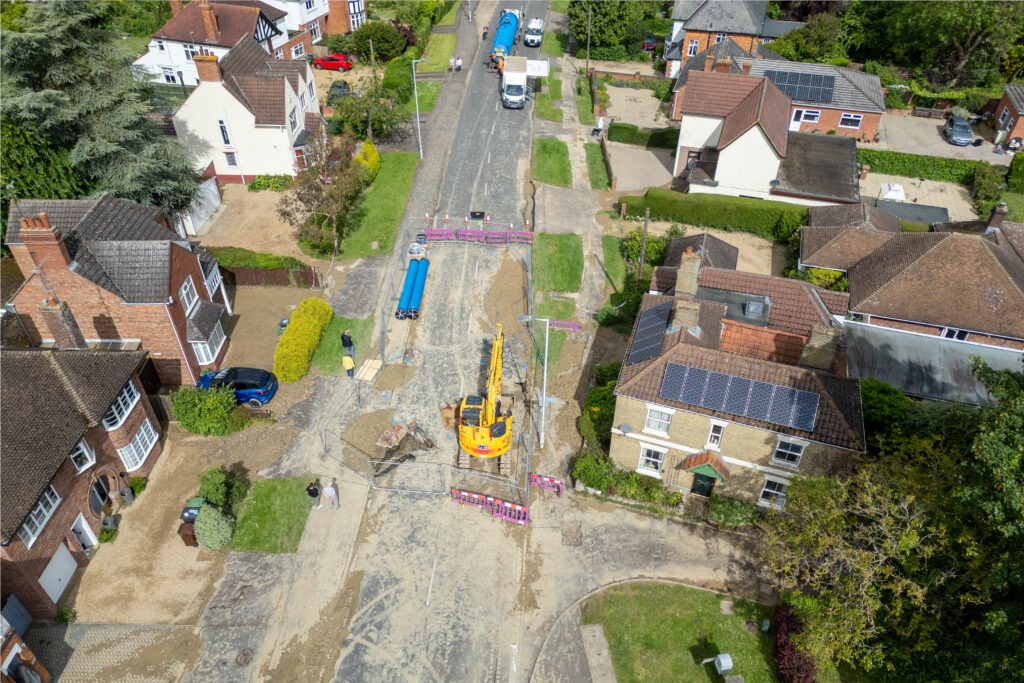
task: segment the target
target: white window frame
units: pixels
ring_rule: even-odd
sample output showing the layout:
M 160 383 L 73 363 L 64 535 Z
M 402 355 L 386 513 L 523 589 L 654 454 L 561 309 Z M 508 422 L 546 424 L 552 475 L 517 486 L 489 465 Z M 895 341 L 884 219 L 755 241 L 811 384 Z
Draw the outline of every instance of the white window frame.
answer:
M 92 467 L 96 462 L 96 457 L 95 452 L 83 437 L 75 446 L 69 454 L 69 458 L 75 467 L 77 472 L 81 473 Z
M 304 46 L 301 42 L 292 46 L 291 51 L 290 51 L 293 59 L 297 59 L 301 57 L 305 54 Z
M 214 362 L 222 347 L 226 340 L 226 336 L 221 325 L 220 321 L 218 321 L 208 340 L 204 342 L 190 342 L 200 365 L 207 365 Z
M 310 10 L 314 9 L 315 4 L 315 0 L 305 0 L 305 8 L 306 10 Z
M 652 405 L 648 405 L 643 432 L 656 434 L 662 436 L 668 436 L 669 429 L 675 410 L 661 406 Z M 661 423 L 664 423 L 664 429 L 659 428 Z
M 970 333 L 968 330 L 953 328 L 945 328 L 941 336 L 946 339 L 951 339 L 961 341 L 966 341 Z
M 781 479 L 767 476 L 758 497 L 757 505 L 761 507 L 773 507 L 780 509 L 785 505 L 786 497 L 786 491 L 789 485 L 788 481 Z M 781 490 L 776 489 L 781 486 Z
M 321 40 L 322 35 L 320 26 L 318 20 L 309 25 L 311 36 L 313 42 L 317 42 Z
M 771 43 L 773 42 L 773 38 L 768 37 L 770 38 L 761 38 L 760 42 L 761 42 L 762 45 L 766 45 Z
M 165 51 L 165 45 L 164 41 L 160 40 L 156 40 L 156 45 L 159 51 Z
M 183 282 L 179 289 L 179 300 L 182 308 L 186 315 L 190 314 L 198 303 L 199 299 L 196 288 L 191 276 L 187 276 Z
M 721 442 L 724 435 L 724 430 L 727 424 L 726 422 L 717 420 L 711 420 L 711 424 L 705 447 L 705 449 L 709 449 L 717 451 L 721 449 Z
M 224 145 L 228 146 L 232 146 L 231 139 L 226 122 L 227 121 L 220 119 L 218 122 L 219 131 Z
M 27 548 L 31 548 L 42 532 L 62 500 L 51 483 L 44 491 L 31 511 L 19 528 L 17 533 Z
M 289 114 L 289 122 L 290 130 L 293 132 L 297 129 L 297 118 L 296 109 L 292 108 Z
M 801 460 L 807 444 L 794 440 L 779 438 L 777 445 L 772 457 L 772 462 L 786 467 L 797 468 Z M 795 456 L 795 459 L 790 459 L 786 457 L 779 456 Z
M 1010 113 L 1010 107 L 1004 106 L 1001 114 L 999 118 L 999 125 L 1001 126 L 1006 123 Z
M 205 279 L 205 283 L 207 290 L 209 296 L 212 300 L 215 294 L 220 287 L 223 281 L 219 270 L 219 266 L 215 264 Z
M 803 109 L 801 117 L 801 122 L 818 123 L 820 119 L 820 110 L 809 110 Z
M 642 474 L 660 479 L 664 468 L 665 455 L 668 449 L 656 447 L 646 443 L 641 443 L 636 471 Z M 652 462 L 656 462 L 656 469 L 646 465 Z M 656 458 L 648 454 L 657 454 Z
M 237 156 L 236 152 L 225 152 L 225 161 L 227 166 L 233 168 L 238 166 L 237 160 Z
M 140 425 L 129 444 L 123 448 L 118 449 L 118 454 L 127 473 L 138 470 L 146 461 L 158 439 L 158 435 L 152 424 L 151 418 L 147 417 Z
M 274 55 L 275 59 L 279 59 L 279 60 L 284 58 L 284 52 L 282 48 L 279 48 L 275 50 Z
M 304 109 L 306 108 L 306 97 L 304 92 L 300 92 L 299 95 L 299 100 L 300 106 L 303 110 Z
M 723 42 L 727 38 L 727 34 L 725 33 L 717 33 L 715 37 L 715 44 L 719 44 Z
M 839 122 L 838 127 L 850 129 L 860 129 L 863 117 L 863 115 L 844 112 L 841 115 Z M 856 125 L 844 125 L 843 119 L 856 120 Z
M 311 80 L 308 84 L 307 88 L 309 93 L 310 98 L 315 98 L 315 89 L 314 82 Z
M 140 399 L 140 393 L 135 386 L 133 381 L 129 380 L 122 389 L 103 417 L 103 424 L 107 431 L 113 431 L 122 425 Z
M 184 44 L 183 47 L 186 60 L 190 61 L 194 61 L 194 56 L 200 52 L 194 45 L 188 44 Z
M 687 52 L 687 56 L 692 57 L 697 55 L 699 48 L 699 40 L 695 39 L 691 39 L 688 44 Z

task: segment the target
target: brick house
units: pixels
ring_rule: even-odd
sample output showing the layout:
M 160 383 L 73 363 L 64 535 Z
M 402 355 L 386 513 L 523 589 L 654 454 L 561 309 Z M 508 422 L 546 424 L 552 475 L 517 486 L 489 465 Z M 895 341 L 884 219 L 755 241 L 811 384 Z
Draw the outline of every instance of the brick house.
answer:
M 683 253 L 669 294 L 645 294 L 615 389 L 616 403 L 609 454 L 617 466 L 661 479 L 667 487 L 704 499 L 714 491 L 765 507 L 782 505 L 789 480 L 797 473 L 812 476 L 835 476 L 851 471 L 853 454 L 864 451 L 865 439 L 858 381 L 837 376 L 826 369 L 836 366 L 838 332 L 834 317 L 844 314 L 843 295 L 820 297 L 821 291 L 802 282 L 706 267 L 702 253 L 691 249 Z
M 51 618 L 56 614 L 58 601 L 78 568 L 87 566 L 97 547 L 102 518 L 110 508 L 110 498 L 126 485 L 128 476 L 148 476 L 161 451 L 160 425 L 138 378 L 147 352 L 74 349 L 3 349 L 0 354 L 4 377 L 0 392 L 3 413 L 0 493 L 0 556 L 3 596 L 14 594 L 34 618 Z M 71 325 L 67 334 L 84 341 Z
M 153 34 L 147 53 L 138 58 L 135 62 L 149 77 L 152 82 L 164 84 L 198 85 L 200 80 L 194 57 L 198 55 L 212 55 L 223 57 L 242 37 L 247 36 L 256 41 L 264 52 L 276 59 L 299 59 L 311 52 L 314 32 L 319 33 L 325 25 L 326 19 L 319 15 L 307 20 L 304 28 L 290 31 L 288 12 L 258 0 L 195 0 L 183 6 L 180 0 L 171 1 L 172 18 Z
M 34 672 L 42 683 L 49 683 L 51 675 L 43 664 L 21 638 L 21 635 L 5 617 L 0 616 L 0 682 L 5 683 L 16 683 L 24 678 L 16 679 L 18 669 L 24 667 Z
M 314 83 L 313 71 L 304 60 L 278 61 L 269 58 L 252 38 L 244 35 L 222 59 L 212 55 L 196 55 L 194 62 L 199 71 L 201 82 L 172 117 L 179 142 L 187 149 L 196 168 L 221 182 L 244 182 L 256 175 L 288 175 L 293 177 L 306 166 L 306 158 L 316 147 L 316 143 L 325 133 Z
M 685 61 L 730 39 L 744 55 L 755 55 L 758 46 L 767 44 L 791 31 L 802 27 L 802 23 L 766 19 L 767 2 L 763 0 L 740 0 L 732 2 L 719 2 L 712 0 L 675 0 L 672 13 L 673 25 L 671 36 L 665 43 L 664 58 L 666 62 L 665 75 L 674 79 Z
M 1001 132 L 1005 131 L 1004 140 L 1015 138 L 1024 138 L 1024 84 L 1008 84 L 1003 86 L 1003 95 L 996 108 L 996 123 L 997 131 Z
M 232 314 L 216 259 L 171 232 L 160 210 L 105 195 L 97 200 L 19 200 L 12 203 L 9 214 L 7 244 L 26 280 L 10 299 L 8 310 L 19 316 L 33 345 L 65 347 L 69 344 L 56 320 L 73 317 L 89 348 L 145 349 L 150 353 L 146 371 L 154 371 L 160 383 L 170 387 L 196 383 L 202 368 L 218 368 L 227 352 L 228 340 L 220 321 L 224 313 Z

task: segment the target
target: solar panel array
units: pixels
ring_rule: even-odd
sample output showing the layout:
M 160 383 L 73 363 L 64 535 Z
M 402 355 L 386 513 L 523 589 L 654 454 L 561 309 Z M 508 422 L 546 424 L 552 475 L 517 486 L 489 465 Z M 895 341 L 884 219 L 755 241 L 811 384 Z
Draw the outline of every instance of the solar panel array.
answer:
M 763 73 L 770 80 L 791 99 L 814 102 L 830 103 L 833 98 L 835 83 L 835 77 L 830 75 L 805 73 L 786 71 L 767 70 Z
M 630 354 L 627 360 L 627 364 L 633 364 L 654 358 L 659 352 L 664 338 L 670 313 L 674 302 L 667 301 L 642 311 Z
M 661 398 L 768 422 L 809 432 L 813 432 L 820 396 L 816 393 L 748 379 L 674 363 L 668 363 L 659 393 Z

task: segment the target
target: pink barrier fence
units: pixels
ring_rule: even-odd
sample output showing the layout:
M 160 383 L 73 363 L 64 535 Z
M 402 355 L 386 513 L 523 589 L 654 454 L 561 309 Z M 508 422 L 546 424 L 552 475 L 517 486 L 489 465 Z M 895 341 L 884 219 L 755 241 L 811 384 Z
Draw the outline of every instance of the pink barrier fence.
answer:
M 429 242 L 446 241 L 458 241 L 482 244 L 492 244 L 521 243 L 532 244 L 534 232 L 525 231 L 513 231 L 443 228 L 427 228 L 423 232 Z
M 525 526 L 529 520 L 529 508 L 483 494 L 457 489 L 451 489 L 451 500 L 461 505 L 468 505 L 482 508 L 491 512 L 493 517 Z
M 561 480 L 551 477 L 544 476 L 534 473 L 530 473 L 530 485 L 532 486 L 555 491 L 558 496 L 561 496 L 564 490 L 564 484 Z

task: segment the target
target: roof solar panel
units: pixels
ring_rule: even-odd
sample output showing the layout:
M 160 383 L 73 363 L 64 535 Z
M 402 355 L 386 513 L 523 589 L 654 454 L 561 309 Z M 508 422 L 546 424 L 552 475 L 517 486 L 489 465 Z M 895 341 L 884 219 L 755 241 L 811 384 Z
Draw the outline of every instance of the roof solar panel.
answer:
M 705 370 L 691 367 L 688 372 L 686 380 L 683 387 L 682 398 L 682 402 L 697 405 L 703 406 L 703 397 L 706 387 L 708 379 L 710 373 Z
M 724 409 L 727 412 L 738 415 L 745 415 L 746 413 L 749 396 L 753 382 L 747 378 L 732 377 L 728 388 L 726 401 Z
M 669 301 L 656 305 L 642 312 L 630 354 L 627 360 L 627 364 L 634 364 L 655 357 L 660 350 L 673 302 Z
M 796 400 L 796 405 L 792 422 L 793 427 L 809 432 L 813 430 L 820 398 L 818 394 L 805 391 L 799 391 Z
M 811 80 L 810 85 L 814 87 L 822 87 L 824 82 L 824 75 L 820 74 L 814 74 Z
M 792 419 L 792 414 L 795 407 L 796 390 L 788 387 L 776 386 L 774 392 L 769 412 L 768 421 L 781 425 L 791 426 Z
M 667 363 L 664 378 L 659 393 L 660 397 L 668 400 L 679 401 L 682 393 L 682 388 L 688 367 L 672 363 Z
M 774 386 L 770 384 L 754 381 L 752 387 L 747 409 L 745 416 L 760 420 L 767 420 L 771 405 L 771 401 L 774 390 Z
M 728 386 L 731 376 L 721 373 L 711 371 L 708 381 L 706 390 L 703 399 L 703 407 L 715 410 L 722 410 L 725 404 Z

